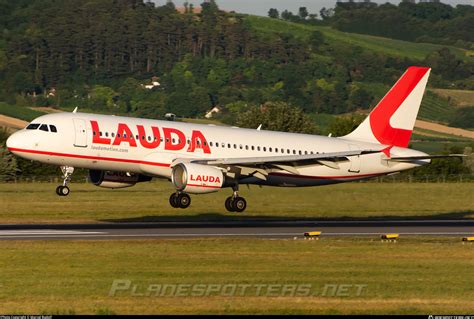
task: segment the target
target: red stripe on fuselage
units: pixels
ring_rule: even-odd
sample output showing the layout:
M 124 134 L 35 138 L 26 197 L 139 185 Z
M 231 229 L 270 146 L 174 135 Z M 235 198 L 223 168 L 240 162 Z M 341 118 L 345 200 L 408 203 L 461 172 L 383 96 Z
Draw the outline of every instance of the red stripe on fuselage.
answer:
M 92 156 L 81 155 L 75 154 L 60 153 L 45 151 L 32 150 L 24 149 L 13 148 L 9 148 L 10 151 L 27 153 L 52 156 L 65 157 L 84 159 L 97 160 L 110 161 L 127 163 L 142 164 L 156 166 L 166 167 L 170 167 L 170 164 L 161 163 L 145 161 L 119 158 L 104 157 Z

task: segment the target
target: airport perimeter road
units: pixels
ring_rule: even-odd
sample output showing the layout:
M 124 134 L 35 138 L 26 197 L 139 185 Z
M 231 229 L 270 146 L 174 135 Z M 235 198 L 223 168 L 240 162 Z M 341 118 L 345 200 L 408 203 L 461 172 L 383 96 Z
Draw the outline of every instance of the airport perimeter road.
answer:
M 259 238 L 286 238 L 303 237 L 304 232 L 313 231 L 322 231 L 321 236 L 376 236 L 388 233 L 398 233 L 404 235 L 423 236 L 435 236 L 439 235 L 450 236 L 474 236 L 474 220 L 409 220 L 387 221 L 374 220 L 354 221 L 341 221 L 295 220 L 293 221 L 261 221 L 223 222 L 169 222 L 147 223 L 108 223 L 86 224 L 22 224 L 0 225 L 0 240 L 61 240 L 84 239 L 99 240 L 97 239 L 111 240 L 141 238 L 159 239 L 170 238 L 180 239 L 193 238 L 224 237 Z

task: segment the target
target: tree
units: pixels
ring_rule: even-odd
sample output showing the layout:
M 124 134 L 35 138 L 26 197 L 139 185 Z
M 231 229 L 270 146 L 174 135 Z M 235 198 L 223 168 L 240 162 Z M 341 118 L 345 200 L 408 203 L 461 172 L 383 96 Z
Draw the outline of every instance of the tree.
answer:
M 14 179 L 18 171 L 17 163 L 16 159 L 6 148 L 4 144 L 9 135 L 10 135 L 6 127 L 1 127 L 0 130 L 0 181 L 10 181 Z
M 342 136 L 346 135 L 350 133 L 361 124 L 365 117 L 361 115 L 354 114 L 350 116 L 337 117 L 332 121 L 328 128 L 328 132 L 334 136 Z
M 284 10 L 281 14 L 281 18 L 288 21 L 292 20 L 294 16 L 293 13 L 287 10 Z
M 271 8 L 268 13 L 268 15 L 271 19 L 272 18 L 278 19 L 280 17 L 279 12 L 276 8 Z
M 307 18 L 309 14 L 307 8 L 305 7 L 300 7 L 299 10 L 298 14 L 300 18 L 303 18 L 301 19 L 306 20 L 306 18 Z
M 247 111 L 239 115 L 237 121 L 238 126 L 250 128 L 256 128 L 261 124 L 263 129 L 268 130 L 312 134 L 316 133 L 316 128 L 312 121 L 300 108 L 291 106 L 284 102 L 268 102 L 260 106 L 253 106 Z

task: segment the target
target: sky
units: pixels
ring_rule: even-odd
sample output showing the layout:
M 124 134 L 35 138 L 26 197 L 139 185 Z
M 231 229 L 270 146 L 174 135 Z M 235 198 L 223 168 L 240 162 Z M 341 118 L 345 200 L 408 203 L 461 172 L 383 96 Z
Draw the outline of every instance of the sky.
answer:
M 286 9 L 295 13 L 297 12 L 299 7 L 306 7 L 310 13 L 318 13 L 322 7 L 331 8 L 335 6 L 336 0 L 216 0 L 217 3 L 222 10 L 265 16 L 267 16 L 269 8 L 277 8 L 280 12 Z M 458 4 L 465 4 L 474 5 L 474 0 L 442 0 L 443 3 L 449 4 L 454 6 Z M 399 4 L 400 0 L 371 0 L 374 2 L 381 3 L 390 2 L 395 4 Z M 189 3 L 192 3 L 196 6 L 203 2 L 202 0 L 188 0 Z M 176 6 L 181 6 L 186 0 L 173 0 Z M 152 0 L 159 5 L 166 4 L 166 0 Z

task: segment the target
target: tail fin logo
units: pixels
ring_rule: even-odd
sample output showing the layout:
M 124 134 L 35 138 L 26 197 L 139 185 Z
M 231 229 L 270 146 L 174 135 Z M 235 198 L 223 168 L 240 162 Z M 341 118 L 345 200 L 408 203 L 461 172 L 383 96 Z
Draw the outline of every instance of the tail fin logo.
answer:
M 369 117 L 371 130 L 375 138 L 382 144 L 404 147 L 407 147 L 410 139 L 427 80 L 426 76 L 431 69 L 424 67 L 410 67 L 380 102 L 372 112 Z M 403 128 L 396 128 L 391 125 L 397 122 L 403 122 L 401 126 L 406 126 Z M 396 113 L 400 113 L 398 117 Z

